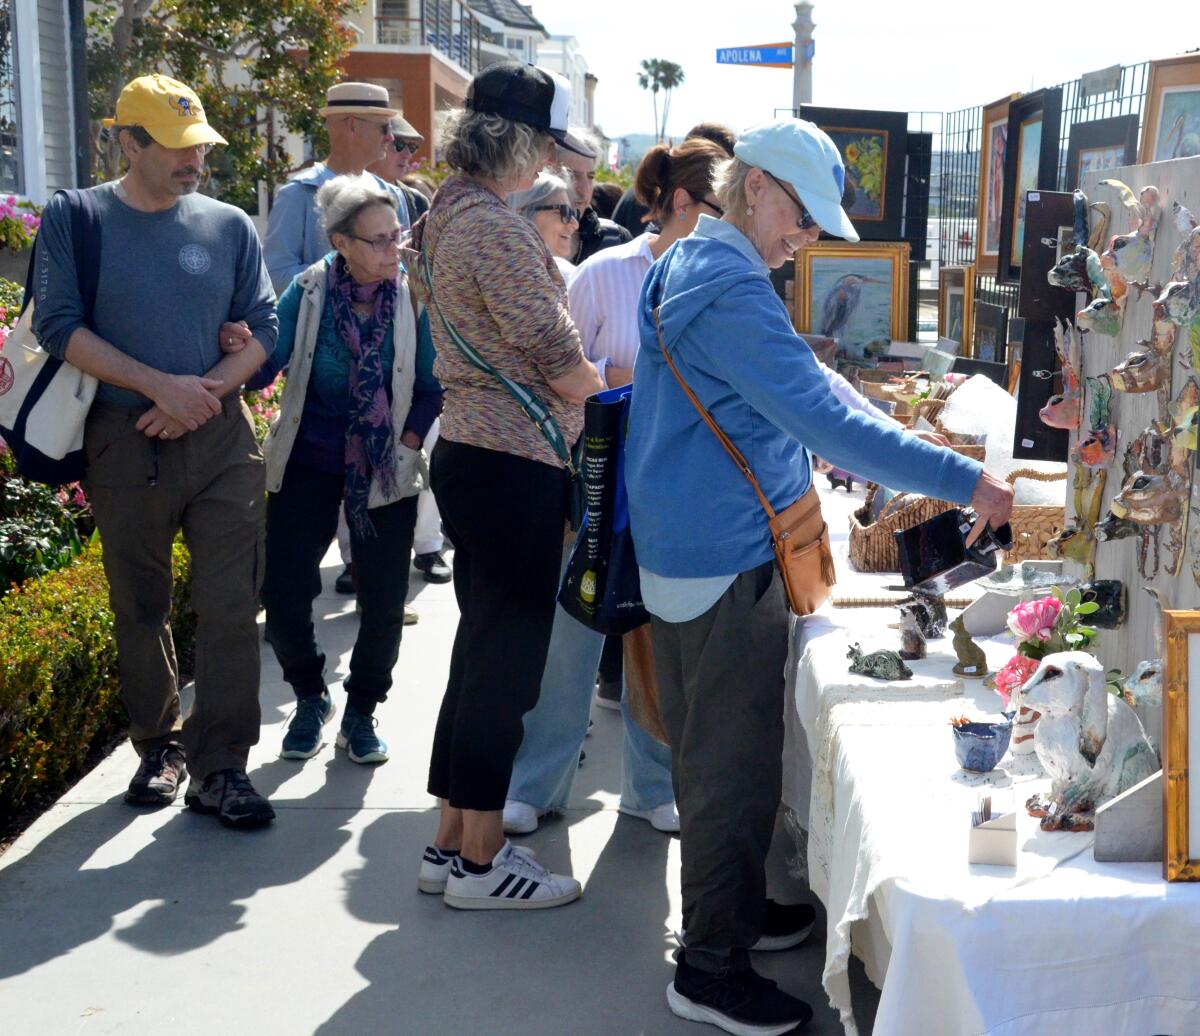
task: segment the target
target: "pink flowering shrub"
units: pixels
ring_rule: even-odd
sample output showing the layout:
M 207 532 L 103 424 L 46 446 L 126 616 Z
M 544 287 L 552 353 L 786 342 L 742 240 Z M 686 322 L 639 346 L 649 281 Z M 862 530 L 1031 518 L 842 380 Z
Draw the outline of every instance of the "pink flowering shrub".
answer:
M 30 246 L 40 226 L 41 218 L 41 209 L 31 202 L 20 200 L 11 195 L 0 199 L 0 245 L 17 253 Z

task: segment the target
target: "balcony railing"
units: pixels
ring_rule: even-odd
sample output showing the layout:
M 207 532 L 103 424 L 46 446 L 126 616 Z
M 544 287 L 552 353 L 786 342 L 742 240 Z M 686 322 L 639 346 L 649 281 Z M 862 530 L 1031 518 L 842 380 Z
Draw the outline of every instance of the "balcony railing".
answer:
M 423 0 L 418 17 L 382 16 L 376 17 L 376 39 L 379 44 L 412 46 L 429 45 L 446 55 L 473 75 L 481 67 L 480 46 L 484 30 L 471 11 L 458 0 Z

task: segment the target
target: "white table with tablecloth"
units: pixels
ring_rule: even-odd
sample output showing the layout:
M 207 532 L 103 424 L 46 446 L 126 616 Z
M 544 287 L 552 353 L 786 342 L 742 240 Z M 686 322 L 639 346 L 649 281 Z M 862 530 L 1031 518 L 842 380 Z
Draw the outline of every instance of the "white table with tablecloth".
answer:
M 788 668 L 788 736 L 784 798 L 808 833 L 808 881 L 828 912 L 824 985 L 849 1034 L 854 1034 L 847 970 L 851 949 L 863 960 L 868 975 L 882 990 L 874 1031 L 877 1036 L 1026 1036 L 1200 1034 L 1200 885 L 1167 884 L 1158 863 L 1102 864 L 1093 861 L 1091 834 L 1043 833 L 1021 807 L 1028 796 L 1048 783 L 1033 764 L 1013 766 L 1007 760 L 990 776 L 968 775 L 956 765 L 949 720 L 956 715 L 998 715 L 999 699 L 979 683 L 954 677 L 950 638 L 930 642 L 928 659 L 912 663 L 914 680 L 888 684 L 848 673 L 847 646 L 857 640 L 865 650 L 897 646 L 894 609 L 829 607 L 795 624 Z M 1019 855 L 1016 868 L 967 864 L 970 812 L 988 791 L 1017 806 Z M 841 512 L 848 508 L 845 495 L 825 499 L 843 586 L 853 582 L 855 596 L 898 578 L 852 574 L 847 569 Z M 1002 639 L 981 642 L 994 669 L 1010 657 L 1013 646 Z

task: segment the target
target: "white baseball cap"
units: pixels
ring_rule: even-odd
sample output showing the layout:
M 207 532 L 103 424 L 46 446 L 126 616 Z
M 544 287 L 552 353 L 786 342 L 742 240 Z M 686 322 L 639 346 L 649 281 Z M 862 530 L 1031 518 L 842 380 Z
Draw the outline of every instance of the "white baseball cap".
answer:
M 844 165 L 841 155 L 828 135 L 812 123 L 792 117 L 785 117 L 746 130 L 735 144 L 734 155 L 748 164 L 763 169 L 791 186 L 823 231 L 857 243 L 859 236 L 841 205 L 845 179 Z

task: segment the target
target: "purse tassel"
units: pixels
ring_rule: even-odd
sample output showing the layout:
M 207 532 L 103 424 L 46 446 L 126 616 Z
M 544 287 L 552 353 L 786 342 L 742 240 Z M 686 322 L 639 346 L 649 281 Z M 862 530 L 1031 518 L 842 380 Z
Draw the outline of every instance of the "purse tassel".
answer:
M 836 585 L 836 575 L 834 562 L 829 545 L 822 541 L 820 548 L 822 577 L 826 585 L 831 586 Z

